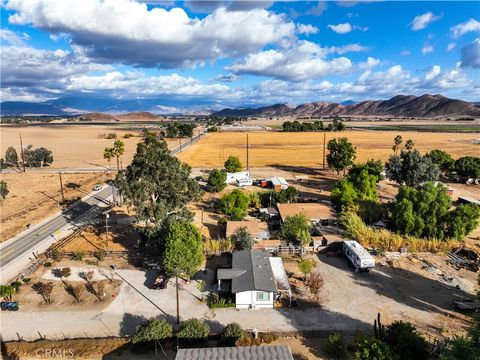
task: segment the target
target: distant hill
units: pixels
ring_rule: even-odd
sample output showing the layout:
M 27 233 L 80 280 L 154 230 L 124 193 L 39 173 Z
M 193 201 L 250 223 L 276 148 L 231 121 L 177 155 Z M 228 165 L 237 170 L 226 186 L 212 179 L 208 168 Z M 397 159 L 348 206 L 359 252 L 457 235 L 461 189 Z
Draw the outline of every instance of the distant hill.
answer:
M 418 97 L 411 95 L 399 95 L 387 100 L 372 100 L 349 104 L 342 104 L 326 102 L 315 102 L 303 104 L 293 108 L 291 108 L 284 104 L 279 104 L 253 109 L 225 109 L 212 114 L 214 116 L 233 116 L 237 117 L 248 116 L 268 117 L 271 116 L 284 116 L 301 117 L 310 116 L 314 117 L 323 116 L 348 115 L 369 116 L 421 117 L 462 116 L 480 116 L 480 108 L 473 103 L 447 98 L 441 95 L 432 95 L 426 94 Z
M 137 121 L 141 120 L 148 121 L 155 121 L 162 120 L 162 118 L 149 112 L 130 112 L 132 113 L 128 113 L 119 115 L 115 115 L 115 119 L 122 121 L 131 121 L 135 120 Z

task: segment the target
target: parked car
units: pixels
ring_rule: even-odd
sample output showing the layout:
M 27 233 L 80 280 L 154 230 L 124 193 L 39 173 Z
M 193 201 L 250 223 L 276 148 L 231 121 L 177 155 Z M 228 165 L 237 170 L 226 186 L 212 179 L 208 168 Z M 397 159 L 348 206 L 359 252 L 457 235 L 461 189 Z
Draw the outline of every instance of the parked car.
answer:
M 18 303 L 16 302 L 11 301 L 7 302 L 1 302 L 0 305 L 2 311 L 18 311 L 19 309 Z
M 98 191 L 102 189 L 102 186 L 99 184 L 98 184 L 94 186 L 92 190 L 94 191 Z

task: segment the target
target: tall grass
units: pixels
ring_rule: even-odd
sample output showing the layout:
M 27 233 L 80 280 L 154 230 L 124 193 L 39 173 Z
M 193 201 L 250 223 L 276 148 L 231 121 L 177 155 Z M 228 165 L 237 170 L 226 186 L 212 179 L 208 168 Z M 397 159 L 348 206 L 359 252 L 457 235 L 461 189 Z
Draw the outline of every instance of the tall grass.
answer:
M 399 251 L 400 248 L 405 247 L 411 252 L 430 252 L 434 253 L 441 252 L 447 252 L 461 245 L 461 242 L 454 240 L 448 240 L 426 239 L 409 236 L 405 236 L 397 234 L 385 229 L 375 229 L 366 225 L 358 215 L 351 211 L 346 211 L 340 216 L 340 220 L 346 231 L 346 235 L 360 242 L 363 246 L 383 249 L 385 251 Z

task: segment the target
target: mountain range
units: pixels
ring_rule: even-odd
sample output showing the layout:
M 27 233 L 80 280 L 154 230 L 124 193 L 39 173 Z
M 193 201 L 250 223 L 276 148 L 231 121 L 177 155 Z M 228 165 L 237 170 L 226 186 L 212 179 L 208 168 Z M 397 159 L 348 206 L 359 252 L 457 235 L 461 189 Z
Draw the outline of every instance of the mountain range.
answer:
M 280 116 L 303 117 L 312 117 L 341 115 L 346 116 L 350 115 L 355 116 L 384 116 L 407 117 L 428 117 L 455 116 L 480 116 L 480 106 L 460 100 L 447 98 L 441 95 L 432 95 L 426 94 L 418 97 L 411 95 L 399 95 L 387 100 L 371 100 L 355 103 L 312 102 L 303 104 L 293 108 L 283 104 L 277 104 L 258 108 L 236 109 L 224 109 L 211 115 L 224 117 L 228 116 L 239 117 L 247 117 L 252 116 L 261 117 Z
M 212 114 L 216 116 L 228 116 L 241 117 L 250 116 L 261 117 L 280 116 L 303 117 L 333 116 L 337 115 L 348 116 L 379 116 L 412 117 L 474 116 L 480 116 L 480 104 L 451 99 L 440 95 L 432 95 L 426 94 L 418 97 L 411 95 L 399 95 L 387 100 L 372 100 L 357 102 L 350 100 L 341 103 L 327 102 L 312 102 L 293 107 L 283 104 L 277 104 L 256 108 L 223 109 Z M 36 103 L 32 102 L 10 101 L 1 102 L 0 107 L 2 116 L 39 115 L 70 116 L 91 113 L 101 113 L 114 114 L 116 119 L 126 113 L 137 112 L 136 116 L 141 112 L 149 112 L 155 114 L 164 114 L 207 115 L 222 108 L 218 103 L 212 103 L 208 98 L 197 100 L 193 103 L 188 99 L 171 101 L 171 99 L 156 98 L 142 99 L 120 99 L 76 96 L 60 98 Z

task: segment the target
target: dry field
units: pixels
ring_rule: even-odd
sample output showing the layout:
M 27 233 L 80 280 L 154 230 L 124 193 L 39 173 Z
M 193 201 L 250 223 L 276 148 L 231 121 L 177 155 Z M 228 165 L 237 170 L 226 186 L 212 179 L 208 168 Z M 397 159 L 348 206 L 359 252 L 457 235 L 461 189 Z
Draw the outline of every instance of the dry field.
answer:
M 31 144 L 35 147 L 43 146 L 53 151 L 54 163 L 48 168 L 85 168 L 108 167 L 108 163 L 103 157 L 103 152 L 106 147 L 112 146 L 114 140 L 110 139 L 105 139 L 103 135 L 114 132 L 125 144 L 125 153 L 122 158 L 122 162 L 124 166 L 128 165 L 131 161 L 136 150 L 136 145 L 141 138 L 137 136 L 126 139 L 122 138 L 124 134 L 129 133 L 138 134 L 138 131 L 130 131 L 124 128 L 119 128 L 115 125 L 109 126 L 84 126 L 70 125 L 60 126 L 0 126 L 1 140 L 1 145 L 0 150 L 3 158 L 7 147 L 14 146 L 20 155 L 19 137 L 21 132 L 24 146 Z M 180 144 L 178 140 L 167 140 L 169 147 L 174 147 Z M 112 166 L 115 166 L 115 160 L 112 160 Z
M 0 210 L 1 227 L 0 242 L 3 242 L 26 228 L 27 223 L 33 225 L 32 226 L 60 210 L 58 203 L 61 199 L 59 178 L 58 174 L 26 172 L 28 173 L 15 173 L 1 174 L 0 179 L 5 181 L 8 185 L 9 193 L 1 205 Z M 65 198 L 69 200 L 83 197 L 89 193 L 94 185 L 98 183 L 102 183 L 106 181 L 106 176 L 102 173 L 67 173 L 62 175 Z M 81 186 L 77 189 L 75 184 Z
M 455 158 L 466 155 L 480 155 L 479 134 L 411 132 L 375 131 L 345 131 L 336 133 L 326 133 L 326 142 L 333 138 L 347 137 L 357 149 L 357 162 L 363 162 L 371 158 L 386 161 L 392 153 L 393 140 L 397 134 L 401 135 L 405 141 L 410 138 L 415 142 L 415 146 L 423 153 L 433 149 L 441 149 L 450 153 Z M 323 133 L 293 133 L 271 132 L 249 132 L 250 155 L 250 166 L 255 167 L 267 166 L 304 167 L 318 167 L 322 165 L 323 143 Z M 208 168 L 221 167 L 230 154 L 239 157 L 244 165 L 246 165 L 246 147 L 247 133 L 223 132 L 210 134 L 180 154 L 179 158 L 194 167 Z

